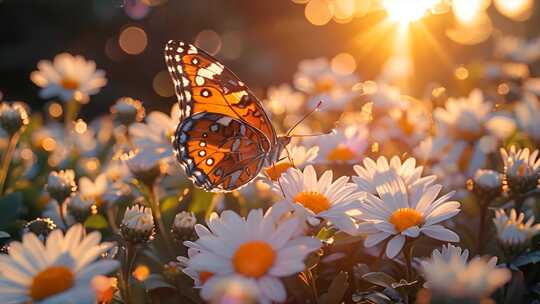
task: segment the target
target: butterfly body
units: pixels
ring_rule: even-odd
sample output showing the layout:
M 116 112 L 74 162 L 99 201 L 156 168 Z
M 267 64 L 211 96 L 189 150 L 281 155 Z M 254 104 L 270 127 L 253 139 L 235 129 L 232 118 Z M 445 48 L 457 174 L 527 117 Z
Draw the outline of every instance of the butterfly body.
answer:
M 278 137 L 269 119 L 257 98 L 252 94 L 244 83 L 222 64 L 210 55 L 192 45 L 183 42 L 170 40 L 165 47 L 165 60 L 174 83 L 176 93 L 180 106 L 180 123 L 173 139 L 173 147 L 179 161 L 194 184 L 208 191 L 217 192 L 225 192 L 237 189 L 247 184 L 256 177 L 263 167 L 273 164 L 290 140 L 288 136 Z

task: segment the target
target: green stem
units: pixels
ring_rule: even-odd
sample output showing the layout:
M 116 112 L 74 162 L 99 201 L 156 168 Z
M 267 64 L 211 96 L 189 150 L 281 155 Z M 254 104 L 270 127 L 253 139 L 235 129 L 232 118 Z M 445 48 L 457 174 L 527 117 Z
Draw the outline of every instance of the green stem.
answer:
M 412 263 L 412 256 L 414 248 L 413 244 L 410 244 L 404 248 L 403 251 L 403 255 L 405 260 L 406 266 L 406 278 L 408 282 L 412 281 L 413 272 Z
M 172 242 L 167 233 L 167 229 L 166 228 L 163 220 L 160 206 L 159 197 L 156 187 L 150 187 L 150 193 L 149 198 L 152 211 L 155 223 L 157 223 L 158 229 L 162 240 L 165 244 L 170 257 L 174 256 L 174 251 L 172 246 Z
M 64 116 L 64 122 L 66 131 L 71 130 L 71 123 L 74 121 L 78 114 L 79 108 L 79 103 L 77 100 L 73 99 L 66 103 L 66 108 Z
M 118 209 L 118 208 L 115 203 L 114 205 L 108 207 L 106 211 L 107 217 L 110 224 L 111 228 L 115 234 L 118 233 L 119 229 L 117 224 L 116 221 L 116 213 Z
M 7 176 L 9 171 L 9 167 L 18 141 L 20 136 L 20 132 L 16 132 L 9 138 L 8 145 L 5 152 L 3 156 L 2 163 L 0 169 L 0 195 L 3 195 L 5 190 L 5 184 Z
M 413 272 L 412 261 L 414 246 L 414 241 L 409 241 L 411 240 L 407 239 L 405 248 L 404 248 L 402 252 L 405 260 L 406 266 L 406 278 L 407 282 L 411 282 L 413 279 Z M 405 298 L 405 303 L 408 304 L 410 299 L 409 298 L 409 294 L 407 294 Z
M 129 281 L 131 274 L 136 255 L 136 247 L 129 243 L 124 246 L 124 260 L 122 264 L 123 268 L 120 275 L 121 285 L 122 285 L 121 292 L 124 303 L 131 303 L 131 291 Z
M 487 208 L 487 204 L 480 200 L 479 204 L 480 210 L 480 214 L 478 231 L 477 250 L 477 254 L 481 255 L 483 253 L 484 245 L 484 238 L 486 222 Z
M 519 195 L 515 200 L 515 208 L 517 213 L 519 214 L 522 210 L 522 208 L 526 198 L 527 197 L 523 195 Z

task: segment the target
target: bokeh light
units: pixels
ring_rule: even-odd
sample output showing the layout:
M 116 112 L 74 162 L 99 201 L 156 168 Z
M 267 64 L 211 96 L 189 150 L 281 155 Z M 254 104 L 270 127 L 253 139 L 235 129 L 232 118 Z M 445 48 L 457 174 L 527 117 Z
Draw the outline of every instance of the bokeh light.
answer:
M 154 76 L 153 81 L 153 88 L 154 90 L 159 96 L 164 97 L 170 97 L 174 95 L 174 87 L 172 82 L 167 71 L 165 70 L 159 72 Z
M 476 19 L 478 14 L 486 9 L 490 4 L 490 0 L 452 0 L 452 9 L 455 16 L 460 23 L 471 23 Z
M 459 80 L 464 80 L 468 78 L 469 77 L 469 73 L 468 69 L 462 66 L 461 66 L 457 68 L 456 68 L 454 72 L 455 77 Z
M 143 52 L 147 48 L 148 41 L 146 33 L 142 28 L 134 26 L 129 26 L 123 30 L 120 34 L 118 41 L 120 48 L 126 53 L 132 55 L 137 55 Z
M 348 75 L 353 73 L 356 69 L 356 61 L 352 55 L 348 53 L 341 53 L 332 58 L 331 63 L 331 69 L 336 73 L 344 75 Z
M 49 104 L 48 108 L 48 112 L 50 116 L 54 118 L 59 118 L 61 115 L 62 117 L 63 111 L 62 106 L 58 103 L 57 102 L 53 102 Z
M 498 11 L 503 15 L 515 21 L 524 21 L 530 18 L 532 14 L 534 5 L 534 0 L 494 0 L 494 4 Z
M 491 20 L 485 11 L 478 11 L 472 19 L 466 19 L 466 22 L 459 22 L 452 28 L 448 28 L 446 31 L 446 36 L 455 42 L 465 45 L 471 45 L 478 44 L 487 40 L 491 35 L 493 31 L 493 26 Z
M 305 17 L 310 23 L 314 25 L 321 26 L 326 24 L 332 19 L 334 12 L 334 8 L 331 2 L 326 0 L 310 0 L 305 7 Z
M 198 47 L 205 50 L 211 55 L 215 55 L 221 50 L 222 44 L 222 40 L 218 33 L 212 30 L 203 30 L 197 34 L 194 44 Z
M 75 123 L 74 129 L 76 133 L 82 134 L 86 132 L 87 128 L 87 124 L 82 119 L 78 119 Z

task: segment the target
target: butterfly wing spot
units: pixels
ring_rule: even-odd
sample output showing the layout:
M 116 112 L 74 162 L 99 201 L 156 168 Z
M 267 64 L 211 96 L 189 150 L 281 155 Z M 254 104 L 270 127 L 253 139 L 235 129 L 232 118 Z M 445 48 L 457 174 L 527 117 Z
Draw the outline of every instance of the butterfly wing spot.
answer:
M 209 158 L 206 160 L 206 164 L 209 166 L 213 165 L 214 161 L 213 158 Z
M 218 132 L 219 130 L 219 126 L 216 122 L 216 124 L 212 124 L 210 127 L 210 131 L 214 132 Z
M 204 85 L 205 81 L 203 77 L 199 76 L 196 76 L 195 79 L 196 84 L 199 86 L 200 86 Z
M 206 150 L 200 150 L 198 154 L 199 154 L 200 157 L 204 157 L 206 154 Z
M 206 142 L 204 141 L 200 141 L 199 144 L 200 147 L 206 147 Z
M 199 61 L 195 56 L 193 59 L 192 57 L 191 63 L 195 65 L 196 65 L 200 62 Z M 180 59 L 177 60 L 180 61 Z
M 207 89 L 203 89 L 202 91 L 201 89 L 201 95 L 204 97 L 210 97 L 212 96 L 212 92 L 211 91 Z

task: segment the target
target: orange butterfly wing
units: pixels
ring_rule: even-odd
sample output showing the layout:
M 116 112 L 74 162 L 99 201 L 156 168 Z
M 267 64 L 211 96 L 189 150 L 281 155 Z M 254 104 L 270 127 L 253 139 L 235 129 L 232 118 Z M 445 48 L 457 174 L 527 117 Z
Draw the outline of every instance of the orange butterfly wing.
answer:
M 268 142 L 265 147 L 268 152 L 276 142 L 276 134 L 269 119 L 257 98 L 251 93 L 246 85 L 231 71 L 210 55 L 190 44 L 178 41 L 170 40 L 165 47 L 165 60 L 174 83 L 176 95 L 179 101 L 181 110 L 181 120 L 198 113 L 205 112 L 216 113 L 235 118 L 251 126 L 265 135 Z
M 173 143 L 178 159 L 185 169 L 191 180 L 198 186 L 208 191 L 217 192 L 232 191 L 248 183 L 258 174 L 265 162 L 266 152 L 261 144 L 265 141 L 263 134 L 238 119 L 215 113 L 202 112 L 189 117 L 179 125 Z

